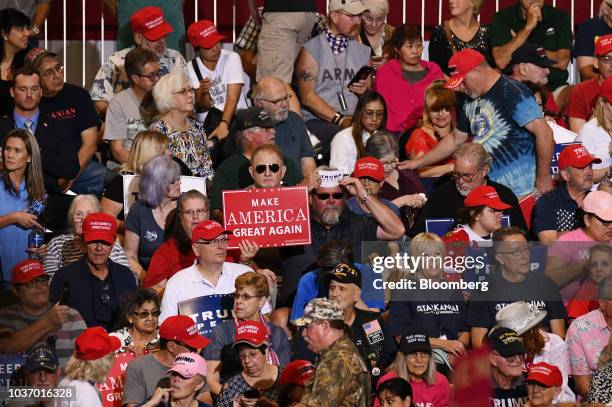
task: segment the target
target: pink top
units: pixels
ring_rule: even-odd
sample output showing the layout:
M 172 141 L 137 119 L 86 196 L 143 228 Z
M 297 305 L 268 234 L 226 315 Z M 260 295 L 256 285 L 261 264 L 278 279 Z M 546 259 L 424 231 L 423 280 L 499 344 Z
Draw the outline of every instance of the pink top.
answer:
M 399 132 L 413 127 L 418 120 L 422 118 L 425 92 L 427 87 L 435 80 L 439 79 L 443 79 L 443 73 L 437 64 L 427 61 L 421 60 L 420 62 L 427 72 L 424 78 L 419 82 L 412 84 L 404 79 L 401 66 L 399 59 L 394 58 L 377 70 L 374 89 L 382 95 L 385 100 L 388 109 L 387 130 L 394 132 Z
M 597 309 L 586 314 L 576 319 L 569 327 L 565 339 L 569 350 L 571 375 L 591 375 L 597 368 L 597 362 L 603 349 L 608 343 L 611 331 L 607 324 L 601 311 Z
M 438 372 L 435 373 L 435 383 L 432 385 L 428 385 L 423 381 L 409 381 L 412 388 L 414 406 L 419 407 L 447 407 L 451 405 L 452 394 L 450 385 L 445 376 Z M 383 382 L 392 378 L 398 377 L 396 373 L 392 372 L 388 372 L 379 379 L 378 384 L 379 385 Z M 381 405 L 377 397 L 374 402 L 374 407 L 380 407 Z

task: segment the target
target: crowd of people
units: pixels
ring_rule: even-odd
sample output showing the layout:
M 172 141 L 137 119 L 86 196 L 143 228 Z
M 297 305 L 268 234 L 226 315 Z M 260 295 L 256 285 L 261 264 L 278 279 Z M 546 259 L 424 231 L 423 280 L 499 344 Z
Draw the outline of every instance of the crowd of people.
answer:
M 66 391 L 22 400 L 8 399 L 8 405 L 86 407 L 114 405 L 157 407 L 349 406 L 442 407 L 454 405 L 495 406 L 612 405 L 612 0 L 602 0 L 599 16 L 583 22 L 573 37 L 570 15 L 539 0 L 519 0 L 495 13 L 487 25 L 478 16 L 485 0 L 448 0 L 450 18 L 433 28 L 426 60 L 421 26 L 388 24 L 389 0 L 328 0 L 326 16 L 317 12 L 316 0 L 280 0 L 248 1 L 250 17 L 231 49 L 212 21 L 197 21 L 185 28 L 181 12 L 140 1 L 138 7 L 117 6 L 121 29 L 118 49 L 103 62 L 89 90 L 64 82 L 64 67 L 56 52 L 39 47 L 37 38 L 52 1 L 0 1 L 0 276 L 0 365 L 19 359 L 19 370 L 0 369 L 4 386 Z M 248 235 L 228 249 L 235 236 L 228 220 L 229 190 L 264 194 L 289 187 L 305 191 L 309 244 L 270 246 Z M 569 84 L 568 68 L 574 58 L 580 78 Z M 193 48 L 195 57 L 187 62 L 181 37 Z M 468 363 L 476 363 L 475 373 L 467 375 Z

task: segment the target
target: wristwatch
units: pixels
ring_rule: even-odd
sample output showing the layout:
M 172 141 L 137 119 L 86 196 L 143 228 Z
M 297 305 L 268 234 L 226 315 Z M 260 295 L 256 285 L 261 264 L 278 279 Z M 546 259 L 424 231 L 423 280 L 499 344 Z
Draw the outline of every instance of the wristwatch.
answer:
M 32 30 L 37 37 L 39 36 L 41 32 L 40 28 L 36 27 L 38 26 L 32 25 L 31 28 L 31 32 Z

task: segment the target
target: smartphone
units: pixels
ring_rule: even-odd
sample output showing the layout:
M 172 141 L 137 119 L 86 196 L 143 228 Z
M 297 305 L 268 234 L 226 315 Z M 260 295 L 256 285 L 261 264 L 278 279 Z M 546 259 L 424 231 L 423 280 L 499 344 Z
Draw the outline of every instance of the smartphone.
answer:
M 361 80 L 367 79 L 367 77 L 375 71 L 372 67 L 365 65 L 364 67 L 363 65 L 351 80 L 348 85 L 349 87 L 353 84 L 360 81 Z
M 253 399 L 257 399 L 260 397 L 260 393 L 258 389 L 250 389 L 243 393 L 243 396 L 246 398 Z

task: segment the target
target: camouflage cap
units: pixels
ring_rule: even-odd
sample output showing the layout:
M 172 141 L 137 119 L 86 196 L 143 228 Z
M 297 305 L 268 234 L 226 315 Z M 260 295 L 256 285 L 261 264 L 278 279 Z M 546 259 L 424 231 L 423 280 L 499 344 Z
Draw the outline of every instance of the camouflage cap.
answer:
M 343 313 L 341 307 L 336 301 L 323 298 L 315 298 L 308 303 L 305 308 L 304 316 L 293 321 L 293 324 L 297 326 L 304 326 L 309 324 L 315 320 L 343 320 Z

